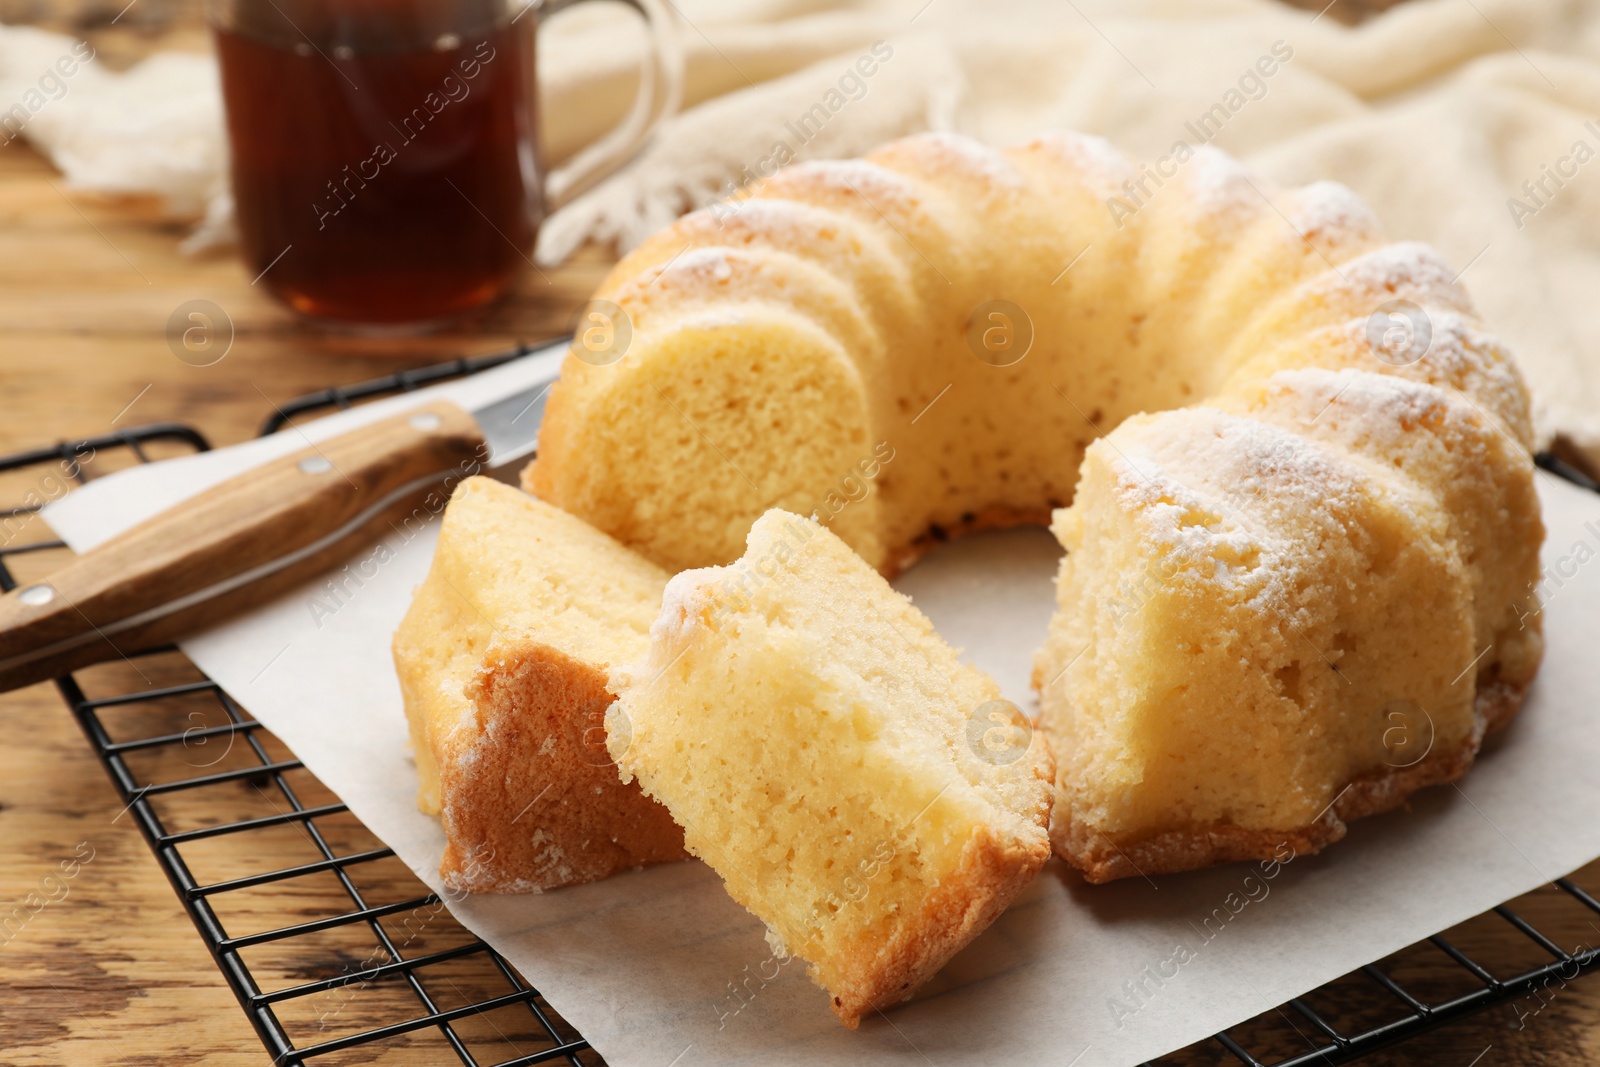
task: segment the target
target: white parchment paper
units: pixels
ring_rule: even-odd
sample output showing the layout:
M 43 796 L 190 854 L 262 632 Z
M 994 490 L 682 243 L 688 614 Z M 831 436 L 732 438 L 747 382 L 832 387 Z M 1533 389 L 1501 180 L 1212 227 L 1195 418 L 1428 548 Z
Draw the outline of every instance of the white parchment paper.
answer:
M 953 961 L 915 1000 L 848 1032 L 837 1023 L 800 964 L 772 961 L 759 922 L 729 900 L 715 875 L 696 861 L 658 867 L 543 895 L 471 898 L 451 905 L 458 919 L 512 961 L 615 1067 L 750 1063 L 795 1065 L 1036 1063 L 1125 1066 L 1185 1046 L 1600 857 L 1600 715 L 1593 651 L 1600 615 L 1600 498 L 1540 473 L 1546 523 L 1546 661 L 1520 718 L 1463 783 L 1425 791 L 1406 810 L 1363 821 L 1326 853 L 1274 868 L 1251 864 L 1093 887 L 1055 860 L 1005 915 Z M 368 552 L 332 597 L 322 581 L 182 644 L 184 652 L 270 729 L 432 888 L 439 890 L 440 828 L 414 807 L 415 777 L 389 651 L 390 636 L 430 563 L 432 528 L 410 539 L 391 538 L 387 563 Z M 1029 657 L 1044 635 L 1057 550 L 1045 531 L 1023 530 L 978 536 L 945 548 L 900 580 L 950 640 L 998 678 L 1010 698 L 1030 708 Z M 47 522 L 81 552 L 167 505 L 267 458 L 434 395 L 468 402 L 550 374 L 552 355 L 514 363 L 468 380 L 363 407 L 263 441 L 127 471 L 92 483 L 46 509 Z

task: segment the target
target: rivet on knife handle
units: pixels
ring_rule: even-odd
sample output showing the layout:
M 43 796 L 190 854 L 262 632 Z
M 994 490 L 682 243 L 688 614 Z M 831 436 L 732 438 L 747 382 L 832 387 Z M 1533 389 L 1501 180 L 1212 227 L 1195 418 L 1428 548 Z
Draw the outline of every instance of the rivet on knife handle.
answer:
M 0 597 L 0 691 L 44 680 L 92 663 L 115 659 L 166 642 L 264 602 L 323 571 L 386 534 L 428 499 L 441 504 L 455 483 L 485 467 L 486 449 L 477 422 L 457 405 L 440 401 L 373 423 L 245 472 L 141 523 L 38 581 Z

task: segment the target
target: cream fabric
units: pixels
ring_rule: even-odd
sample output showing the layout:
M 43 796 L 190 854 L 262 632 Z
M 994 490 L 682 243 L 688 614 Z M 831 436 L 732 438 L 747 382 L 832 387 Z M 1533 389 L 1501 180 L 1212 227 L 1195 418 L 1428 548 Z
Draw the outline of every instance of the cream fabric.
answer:
M 1600 139 L 1600 2 L 1573 0 L 1414 0 L 1357 28 L 1264 0 L 673 0 L 686 57 L 685 109 L 631 164 L 557 212 L 541 230 L 539 258 L 556 263 L 587 238 L 616 242 L 624 250 L 677 214 L 714 198 L 777 159 L 857 155 L 890 136 L 948 127 L 1000 146 L 1057 127 L 1104 135 L 1138 159 L 1154 162 L 1178 141 L 1208 139 L 1283 183 L 1334 177 L 1363 194 L 1395 237 L 1427 239 L 1459 265 L 1484 317 L 1511 344 L 1534 387 L 1541 433 L 1566 433 L 1600 463 Z M 541 102 L 547 158 L 558 162 L 620 120 L 630 103 L 644 41 L 637 17 L 619 6 L 590 3 L 553 17 L 540 33 Z M 82 188 L 163 187 L 147 149 L 133 179 L 98 172 L 112 146 L 151 145 L 149 129 L 136 140 L 107 127 L 111 109 L 68 103 L 95 88 L 87 80 L 41 111 L 27 131 Z M 202 67 L 126 76 L 125 94 L 181 85 L 191 102 L 136 110 L 163 116 L 181 199 L 220 193 L 217 107 L 204 93 L 216 80 Z M 55 46 L 0 33 L 0 106 L 28 81 L 13 53 L 26 52 L 26 68 Z M 1267 77 L 1246 74 L 1277 44 L 1293 54 Z M 93 138 L 65 119 L 74 106 L 98 119 Z M 876 44 L 891 53 L 863 77 L 856 65 Z

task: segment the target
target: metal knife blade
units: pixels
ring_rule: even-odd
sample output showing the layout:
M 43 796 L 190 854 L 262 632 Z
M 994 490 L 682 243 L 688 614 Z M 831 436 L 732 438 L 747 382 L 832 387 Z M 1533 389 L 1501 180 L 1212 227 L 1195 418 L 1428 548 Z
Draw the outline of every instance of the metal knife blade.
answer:
M 552 376 L 548 381 L 527 388 L 471 412 L 478 424 L 489 450 L 489 465 L 498 468 L 534 452 L 547 396 L 555 380 Z

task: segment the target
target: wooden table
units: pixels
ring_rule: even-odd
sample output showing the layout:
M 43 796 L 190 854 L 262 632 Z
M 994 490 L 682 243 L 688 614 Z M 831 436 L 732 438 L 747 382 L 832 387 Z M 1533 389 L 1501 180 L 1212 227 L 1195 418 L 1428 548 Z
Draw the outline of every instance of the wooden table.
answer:
M 55 170 L 19 141 L 0 154 L 0 453 L 159 420 L 187 422 L 221 445 L 250 437 L 274 404 L 314 389 L 557 334 L 606 268 L 606 256 L 594 251 L 561 270 L 525 276 L 512 296 L 469 329 L 399 343 L 331 337 L 303 327 L 255 287 L 232 256 L 191 261 L 176 251 L 182 228 L 155 221 L 149 210 L 68 199 Z M 41 685 L 0 697 L 0 916 L 51 881 L 62 862 L 93 855 L 67 884 L 67 893 L 0 944 L 0 1065 L 192 1063 L 259 1065 L 267 1058 L 54 687 Z M 1561 991 L 1519 1030 L 1517 1009 L 1503 1006 L 1371 1061 L 1379 1063 L 1578 1065 L 1600 1057 L 1600 980 L 1587 980 Z M 102 58 L 116 64 L 161 47 L 206 47 L 195 2 L 143 0 L 112 26 L 121 3 L 0 0 L 0 21 L 27 20 L 92 37 Z M 181 362 L 168 347 L 167 318 L 180 303 L 197 298 L 213 300 L 230 315 L 237 336 L 225 359 L 204 368 Z M 1469 929 L 1485 958 L 1510 968 L 1529 960 L 1515 940 Z M 383 1062 L 440 1062 L 401 1043 Z M 1181 1057 L 1185 1063 L 1222 1062 L 1221 1050 L 1209 1045 Z M 1554 907 L 1547 894 L 1518 905 L 1537 921 Z M 1577 876 L 1591 892 L 1600 889 L 1600 864 Z

